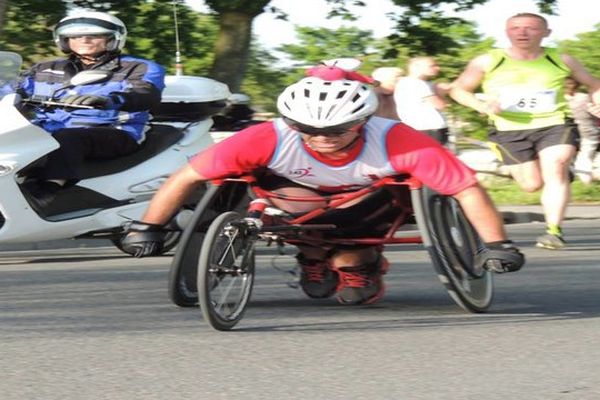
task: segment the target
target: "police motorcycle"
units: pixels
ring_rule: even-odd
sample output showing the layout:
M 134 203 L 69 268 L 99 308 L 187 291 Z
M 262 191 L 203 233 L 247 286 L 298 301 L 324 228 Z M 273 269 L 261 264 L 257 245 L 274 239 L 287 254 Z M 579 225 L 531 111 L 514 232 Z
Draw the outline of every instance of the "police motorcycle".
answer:
M 0 51 L 0 117 L 3 122 L 0 128 L 0 245 L 72 238 L 77 239 L 88 238 L 109 239 L 119 248 L 126 224 L 130 221 L 140 219 L 154 193 L 171 174 L 182 166 L 196 153 L 214 143 L 210 130 L 213 124 L 211 117 L 222 110 L 231 94 L 227 85 L 208 78 L 182 75 L 167 76 L 160 106 L 147 126 L 146 138 L 140 150 L 133 154 L 110 160 L 88 161 L 84 166 L 81 180 L 74 185 L 60 190 L 52 203 L 40 205 L 27 188 L 28 173 L 37 168 L 43 168 L 44 157 L 59 146 L 49 133 L 29 122 L 25 115 L 25 107 L 60 107 L 65 105 L 50 99 L 23 99 L 14 91 L 21 64 L 21 57 L 16 53 Z M 181 229 L 195 202 L 190 198 L 190 205 L 183 209 L 172 221 L 173 231 L 169 234 L 163 253 L 176 245 Z M 73 77 L 69 85 L 90 84 L 107 78 L 97 71 L 84 71 Z

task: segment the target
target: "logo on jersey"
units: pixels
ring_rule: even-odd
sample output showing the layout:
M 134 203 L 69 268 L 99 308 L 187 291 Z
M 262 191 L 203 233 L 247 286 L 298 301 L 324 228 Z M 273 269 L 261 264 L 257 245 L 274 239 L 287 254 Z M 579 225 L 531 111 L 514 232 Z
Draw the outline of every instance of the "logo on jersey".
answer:
M 289 175 L 295 178 L 311 177 L 314 176 L 311 171 L 312 167 L 307 167 L 309 168 L 300 168 L 292 170 L 289 171 Z

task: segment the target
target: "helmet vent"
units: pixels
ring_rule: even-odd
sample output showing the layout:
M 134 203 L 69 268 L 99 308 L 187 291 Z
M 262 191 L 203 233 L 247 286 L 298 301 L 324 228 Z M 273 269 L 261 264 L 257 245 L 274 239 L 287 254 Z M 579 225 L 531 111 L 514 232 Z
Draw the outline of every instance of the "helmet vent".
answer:
M 365 107 L 364 103 L 363 105 L 362 103 L 361 105 L 353 110 L 353 113 L 357 113 Z

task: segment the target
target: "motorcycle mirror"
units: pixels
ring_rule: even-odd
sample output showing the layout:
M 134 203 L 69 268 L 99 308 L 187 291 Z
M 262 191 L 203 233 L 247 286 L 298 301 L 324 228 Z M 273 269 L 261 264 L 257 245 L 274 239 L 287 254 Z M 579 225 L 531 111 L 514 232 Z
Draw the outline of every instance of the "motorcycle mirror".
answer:
M 70 79 L 70 86 L 76 86 L 88 84 L 102 81 L 107 79 L 113 74 L 109 71 L 97 70 L 86 70 L 78 73 Z

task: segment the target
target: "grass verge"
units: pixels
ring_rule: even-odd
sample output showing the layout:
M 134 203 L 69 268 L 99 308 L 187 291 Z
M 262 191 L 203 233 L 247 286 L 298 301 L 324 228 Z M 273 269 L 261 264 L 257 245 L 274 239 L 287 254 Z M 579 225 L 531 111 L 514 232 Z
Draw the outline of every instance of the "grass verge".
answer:
M 494 201 L 498 205 L 535 205 L 540 204 L 540 193 L 526 193 L 519 188 L 514 181 L 504 178 L 485 179 L 482 183 Z M 594 182 L 588 185 L 584 184 L 579 181 L 572 182 L 572 197 L 571 204 L 587 204 L 600 203 L 600 182 Z

